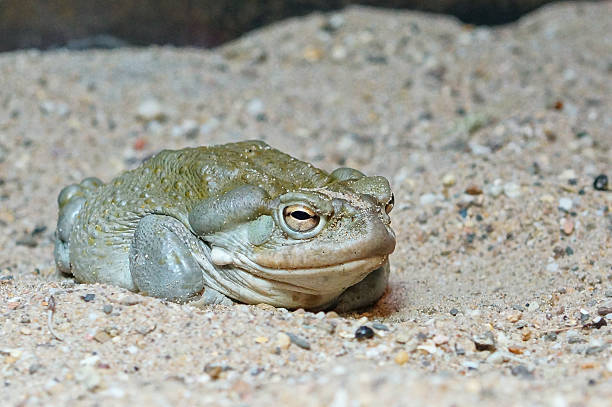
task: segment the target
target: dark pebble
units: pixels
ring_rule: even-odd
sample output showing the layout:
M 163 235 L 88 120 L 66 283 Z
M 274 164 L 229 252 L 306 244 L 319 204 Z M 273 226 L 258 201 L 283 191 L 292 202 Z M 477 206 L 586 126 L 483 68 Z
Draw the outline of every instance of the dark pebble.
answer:
M 373 338 L 374 334 L 374 332 L 370 327 L 366 326 L 360 326 L 355 332 L 355 338 L 359 340 L 368 339 L 369 339 Z
M 612 304 L 610 305 L 606 305 L 598 307 L 597 311 L 598 315 L 603 316 L 605 316 L 612 313 Z
M 31 235 L 27 235 L 19 239 L 15 242 L 18 245 L 20 245 L 32 248 L 36 247 L 38 245 L 38 241 L 32 236 Z
M 601 191 L 607 190 L 608 184 L 608 177 L 604 174 L 599 174 L 595 179 L 593 183 L 594 190 L 595 189 Z
M 452 316 L 456 316 L 458 313 L 459 312 L 458 309 L 454 308 L 451 308 L 453 309 L 449 309 L 451 310 L 449 311 Z
M 372 324 L 372 327 L 377 330 L 385 331 L 389 331 L 389 329 L 386 325 L 376 322 Z
M 458 211 L 460 212 L 458 212 L 461 217 L 465 219 L 467 216 L 468 211 L 467 208 L 463 208 Z
M 33 363 L 35 364 L 30 365 L 28 369 L 29 374 L 33 374 L 40 370 L 40 369 L 44 366 L 38 363 Z
M 599 353 L 606 349 L 606 346 L 590 346 L 592 347 L 588 347 L 585 352 L 585 355 L 589 356 L 590 355 L 594 355 Z
M 574 250 L 569 246 L 568 245 L 565 249 L 565 251 L 566 255 L 570 256 L 574 254 Z
M 511 369 L 511 374 L 515 376 L 519 376 L 525 378 L 529 378 L 533 377 L 533 373 L 529 371 L 529 370 L 525 365 L 519 364 L 521 365 L 513 366 Z
M 85 294 L 87 295 L 80 297 L 86 302 L 90 302 L 94 300 L 95 298 L 95 294 L 89 293 L 91 294 Z
M 550 332 L 546 334 L 545 333 L 544 339 L 548 341 L 552 341 L 553 342 L 557 340 L 558 336 L 555 332 Z
M 496 348 L 495 340 L 493 335 L 489 330 L 483 334 L 476 336 L 472 339 L 475 345 L 476 351 L 488 351 L 493 352 Z
M 589 135 L 588 132 L 584 131 L 581 131 L 576 134 L 576 138 L 580 139 L 585 137 Z
M 595 318 L 594 317 L 593 321 L 584 325 L 583 328 L 588 329 L 599 329 L 604 326 L 607 326 L 607 323 L 604 317 L 599 316 Z
M 47 229 L 47 226 L 43 225 L 38 225 L 32 230 L 31 235 L 33 236 L 44 233 Z

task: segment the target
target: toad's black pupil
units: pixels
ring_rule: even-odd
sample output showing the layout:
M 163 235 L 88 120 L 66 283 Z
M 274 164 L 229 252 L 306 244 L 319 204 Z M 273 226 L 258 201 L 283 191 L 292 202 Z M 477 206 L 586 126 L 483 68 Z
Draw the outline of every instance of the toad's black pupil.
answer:
M 299 211 L 295 211 L 291 212 L 291 216 L 296 219 L 299 220 L 306 220 L 311 218 L 312 216 L 306 212 L 297 210 Z

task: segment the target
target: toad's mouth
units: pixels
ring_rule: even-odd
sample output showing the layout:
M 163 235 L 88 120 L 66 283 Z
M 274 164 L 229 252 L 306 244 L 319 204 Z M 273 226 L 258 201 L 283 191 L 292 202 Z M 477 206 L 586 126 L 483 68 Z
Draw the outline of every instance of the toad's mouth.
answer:
M 279 288 L 290 291 L 314 295 L 339 294 L 347 288 L 363 280 L 369 273 L 378 268 L 387 261 L 388 255 L 370 257 L 362 259 L 357 259 L 342 263 L 316 267 L 290 268 L 271 268 L 260 265 L 244 254 L 236 252 L 229 252 L 214 245 L 210 253 L 212 262 L 218 268 L 238 269 L 247 273 L 257 280 L 261 279 Z

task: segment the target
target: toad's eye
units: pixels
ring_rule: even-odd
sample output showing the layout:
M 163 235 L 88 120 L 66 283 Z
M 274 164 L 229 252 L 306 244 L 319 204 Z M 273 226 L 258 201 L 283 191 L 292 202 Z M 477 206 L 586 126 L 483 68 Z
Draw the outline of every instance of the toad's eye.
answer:
M 321 218 L 310 208 L 302 205 L 291 205 L 283 208 L 283 217 L 286 224 L 289 228 L 297 232 L 306 232 L 311 230 L 318 226 Z
M 387 204 L 386 203 L 385 209 L 385 211 L 388 215 L 390 213 L 394 206 L 394 195 L 392 194 L 391 198 Z

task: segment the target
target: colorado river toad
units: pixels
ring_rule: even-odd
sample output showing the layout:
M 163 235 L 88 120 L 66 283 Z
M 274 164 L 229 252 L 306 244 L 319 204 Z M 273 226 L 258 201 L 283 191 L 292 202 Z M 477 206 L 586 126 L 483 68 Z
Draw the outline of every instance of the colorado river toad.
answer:
M 355 309 L 375 302 L 385 291 L 389 273 L 388 256 L 395 248 L 395 236 L 390 226 L 389 212 L 393 206 L 393 195 L 387 180 L 379 176 L 369 177 L 354 169 L 340 168 L 329 174 L 258 141 L 250 141 L 223 145 L 161 152 L 133 170 L 125 172 L 106 185 L 94 177 L 66 187 L 58 196 L 59 212 L 55 246 L 56 265 L 61 272 L 72 275 L 80 282 L 113 284 L 148 295 L 178 302 L 228 303 L 230 299 L 250 304 L 266 303 L 279 307 L 317 309 L 336 307 L 341 310 Z

